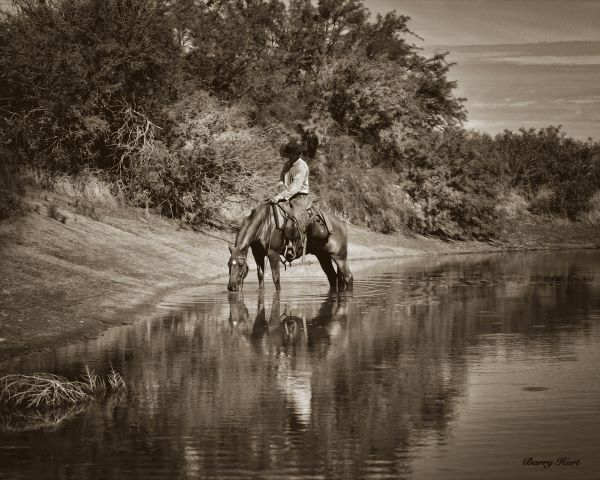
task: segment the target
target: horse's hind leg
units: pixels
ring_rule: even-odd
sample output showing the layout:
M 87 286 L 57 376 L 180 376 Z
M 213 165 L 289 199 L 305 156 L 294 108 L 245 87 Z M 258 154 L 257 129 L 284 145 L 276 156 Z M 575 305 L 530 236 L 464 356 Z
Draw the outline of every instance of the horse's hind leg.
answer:
M 333 255 L 332 257 L 338 268 L 337 274 L 338 290 L 341 291 L 351 289 L 353 285 L 353 276 L 348 266 L 346 259 Z
M 331 257 L 327 254 L 322 253 L 316 255 L 322 268 L 328 279 L 330 286 L 331 290 L 336 290 L 337 284 L 337 276 L 334 268 L 332 264 Z
M 338 266 L 337 271 L 337 290 L 340 291 L 344 291 L 345 289 L 345 285 L 343 275 L 340 268 Z

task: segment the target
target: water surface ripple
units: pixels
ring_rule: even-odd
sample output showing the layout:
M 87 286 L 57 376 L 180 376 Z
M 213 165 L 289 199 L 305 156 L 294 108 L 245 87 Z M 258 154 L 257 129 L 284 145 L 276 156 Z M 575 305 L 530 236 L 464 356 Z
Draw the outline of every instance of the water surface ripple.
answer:
M 252 279 L 240 295 L 226 292 L 224 280 L 168 296 L 153 317 L 130 326 L 109 330 L 97 339 L 16 359 L 1 366 L 2 373 L 43 371 L 76 377 L 85 364 L 102 372 L 114 365 L 131 385 L 126 397 L 103 402 L 54 422 L 0 417 L 0 478 L 112 479 L 195 478 L 242 479 L 530 479 L 600 479 L 600 251 L 441 257 L 357 264 L 354 293 L 329 294 L 323 276 L 315 269 L 293 270 L 284 275 L 283 293 L 276 295 L 270 286 L 260 295 Z

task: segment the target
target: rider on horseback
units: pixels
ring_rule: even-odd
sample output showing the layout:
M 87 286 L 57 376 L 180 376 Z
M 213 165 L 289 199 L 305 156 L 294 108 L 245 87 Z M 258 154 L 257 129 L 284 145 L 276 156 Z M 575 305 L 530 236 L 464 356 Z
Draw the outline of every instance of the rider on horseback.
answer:
M 290 142 L 280 149 L 280 155 L 285 161 L 280 177 L 278 187 L 280 192 L 271 199 L 271 203 L 276 204 L 283 201 L 289 201 L 289 206 L 290 212 L 297 222 L 299 238 L 288 238 L 288 244 L 286 248 L 285 256 L 289 261 L 299 256 L 298 247 L 305 251 L 305 242 L 306 226 L 308 219 L 308 209 L 310 205 L 308 200 L 309 186 L 309 168 L 306 162 L 301 158 L 302 150 L 301 146 L 294 142 Z

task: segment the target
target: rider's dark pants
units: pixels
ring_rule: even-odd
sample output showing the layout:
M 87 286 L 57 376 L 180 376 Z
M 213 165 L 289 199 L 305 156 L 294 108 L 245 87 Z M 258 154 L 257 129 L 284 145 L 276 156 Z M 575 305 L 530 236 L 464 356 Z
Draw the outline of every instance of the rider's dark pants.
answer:
M 297 219 L 300 238 L 296 238 L 295 232 L 292 230 L 286 232 L 286 236 L 288 240 L 288 247 L 286 247 L 286 255 L 295 256 L 297 259 L 302 253 L 302 248 L 306 232 L 306 228 L 308 221 L 308 211 L 309 203 L 308 194 L 298 193 L 289 200 L 289 206 L 293 215 Z

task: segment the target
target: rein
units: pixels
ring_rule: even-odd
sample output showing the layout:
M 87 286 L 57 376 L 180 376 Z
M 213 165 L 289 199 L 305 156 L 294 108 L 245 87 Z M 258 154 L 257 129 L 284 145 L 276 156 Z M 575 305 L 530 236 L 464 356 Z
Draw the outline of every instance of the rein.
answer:
M 248 273 L 249 269 L 248 265 L 247 264 L 247 253 L 246 251 L 246 255 L 239 255 L 235 257 L 233 257 L 233 261 L 240 265 L 243 263 L 245 268 L 245 274 L 242 275 L 240 279 L 240 289 L 243 289 L 244 280 Z

